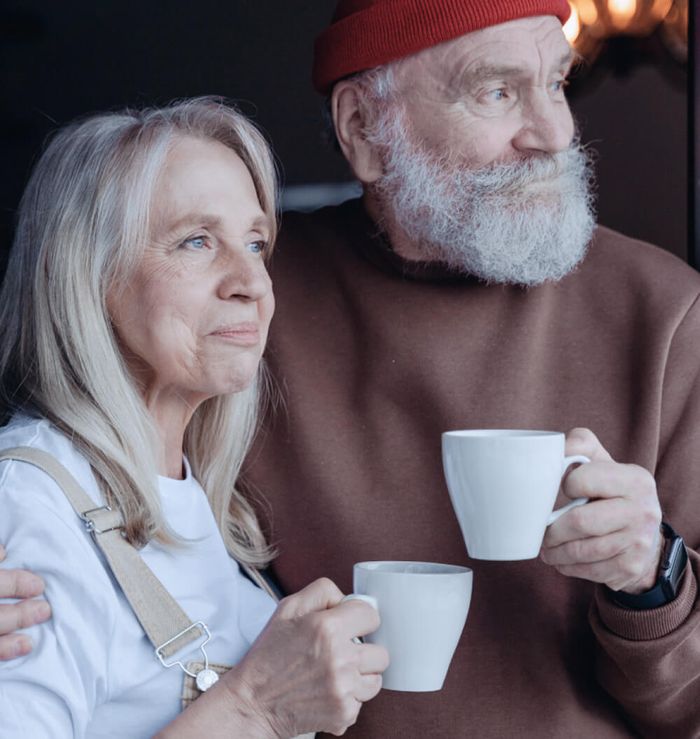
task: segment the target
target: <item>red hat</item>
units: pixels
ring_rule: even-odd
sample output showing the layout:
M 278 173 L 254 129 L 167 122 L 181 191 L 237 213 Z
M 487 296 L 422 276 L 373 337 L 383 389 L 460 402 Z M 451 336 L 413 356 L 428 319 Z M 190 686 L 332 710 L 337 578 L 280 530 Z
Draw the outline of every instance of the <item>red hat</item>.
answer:
M 543 15 L 555 15 L 564 24 L 571 12 L 568 0 L 339 0 L 331 25 L 316 38 L 313 68 L 313 84 L 318 91 L 325 94 L 329 93 L 334 83 L 345 76 L 381 65 L 476 30 L 524 17 Z

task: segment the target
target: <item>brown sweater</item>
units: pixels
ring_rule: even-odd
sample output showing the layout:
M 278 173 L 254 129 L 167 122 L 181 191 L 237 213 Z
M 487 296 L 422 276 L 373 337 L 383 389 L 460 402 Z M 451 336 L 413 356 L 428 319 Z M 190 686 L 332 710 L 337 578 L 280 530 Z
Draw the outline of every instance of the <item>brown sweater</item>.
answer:
M 654 611 L 634 612 L 616 607 L 590 582 L 564 577 L 539 560 L 508 563 L 469 560 L 449 499 L 441 471 L 440 433 L 446 429 L 492 427 L 567 430 L 575 426 L 590 427 L 617 461 L 639 463 L 655 474 L 665 517 L 696 551 L 700 542 L 700 276 L 669 254 L 600 227 L 582 266 L 560 282 L 531 289 L 485 285 L 435 269 L 413 269 L 384 247 L 358 200 L 308 216 L 286 215 L 272 271 L 278 304 L 267 357 L 285 401 L 267 421 L 246 473 L 251 486 L 271 503 L 259 509 L 280 554 L 274 568 L 283 587 L 291 592 L 326 574 L 349 593 L 353 562 L 370 559 L 410 559 L 465 564 L 474 569 L 474 595 L 465 630 L 442 692 L 418 694 L 384 691 L 364 708 L 357 724 L 347 735 L 365 739 L 447 737 L 607 738 L 639 735 L 680 739 L 700 736 L 700 605 L 696 600 L 700 555 L 691 550 L 691 566 L 677 600 Z

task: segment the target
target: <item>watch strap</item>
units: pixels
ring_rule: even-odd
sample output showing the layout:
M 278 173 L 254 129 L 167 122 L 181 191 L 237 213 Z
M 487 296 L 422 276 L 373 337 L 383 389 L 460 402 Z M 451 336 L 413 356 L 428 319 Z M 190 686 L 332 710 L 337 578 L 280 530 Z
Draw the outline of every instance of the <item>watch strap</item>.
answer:
M 650 590 L 637 594 L 632 594 L 608 589 L 609 596 L 615 603 L 624 607 L 636 610 L 646 610 L 660 607 L 674 600 L 678 592 L 681 580 L 687 566 L 688 557 L 683 540 L 673 529 L 670 525 L 664 522 L 661 526 L 661 532 L 664 538 L 664 544 L 659 565 L 659 572 L 656 583 Z

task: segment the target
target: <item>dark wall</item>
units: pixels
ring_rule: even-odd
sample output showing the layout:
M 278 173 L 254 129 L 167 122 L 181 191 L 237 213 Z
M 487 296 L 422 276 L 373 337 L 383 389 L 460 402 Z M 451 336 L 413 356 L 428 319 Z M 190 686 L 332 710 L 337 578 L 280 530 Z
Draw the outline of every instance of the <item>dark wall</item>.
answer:
M 342 180 L 348 176 L 340 159 L 321 145 L 319 100 L 311 88 L 309 75 L 313 37 L 331 17 L 332 0 L 307 0 L 303 3 L 278 0 L 215 2 L 211 0 L 130 3 L 102 0 L 98 3 L 74 0 L 51 3 L 41 0 L 8 1 L 0 12 L 0 159 L 4 173 L 0 180 L 0 261 L 10 242 L 14 212 L 30 166 L 48 132 L 58 125 L 86 112 L 132 105 L 166 102 L 175 97 L 217 93 L 235 99 L 268 133 L 283 165 L 286 184 Z M 600 155 L 598 164 L 601 222 L 658 244 L 685 257 L 687 236 L 686 197 L 687 182 L 686 98 L 682 73 L 670 78 L 649 64 L 633 65 L 625 76 L 615 76 L 605 71 L 577 81 L 572 102 L 586 141 L 593 140 Z
M 600 222 L 630 235 L 659 245 L 685 259 L 688 253 L 688 188 L 690 184 L 688 146 L 688 83 L 686 71 L 672 59 L 656 37 L 648 43 L 616 41 L 589 74 L 574 80 L 570 97 L 571 106 L 582 131 L 582 139 L 597 151 L 598 209 Z

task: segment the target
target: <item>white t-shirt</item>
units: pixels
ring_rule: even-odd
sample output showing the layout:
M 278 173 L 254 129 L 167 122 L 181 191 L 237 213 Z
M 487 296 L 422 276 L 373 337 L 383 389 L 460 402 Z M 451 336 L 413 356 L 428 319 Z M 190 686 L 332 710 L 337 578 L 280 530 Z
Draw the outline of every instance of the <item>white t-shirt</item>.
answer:
M 0 540 L 8 550 L 5 566 L 29 569 L 45 578 L 47 598 L 54 612 L 51 621 L 26 630 L 34 642 L 34 650 L 24 658 L 0 663 L 0 738 L 19 737 L 150 737 L 179 713 L 183 674 L 178 667 L 167 669 L 161 665 L 124 596 L 104 564 L 100 553 L 62 491 L 46 474 L 30 464 L 12 461 L 0 462 Z M 193 621 L 204 620 L 213 635 L 206 651 L 212 663 L 236 665 L 267 622 L 276 606 L 271 598 L 243 575 L 236 562 L 228 556 L 203 490 L 187 469 L 186 480 L 158 478 L 164 517 L 175 532 L 189 540 L 183 547 L 166 549 L 149 543 L 140 555 Z M 46 421 L 19 416 L 0 431 L 0 449 L 26 445 L 45 450 L 62 462 L 99 506 L 103 502 L 89 465 L 66 438 Z M 196 648 L 186 659 L 202 656 Z

